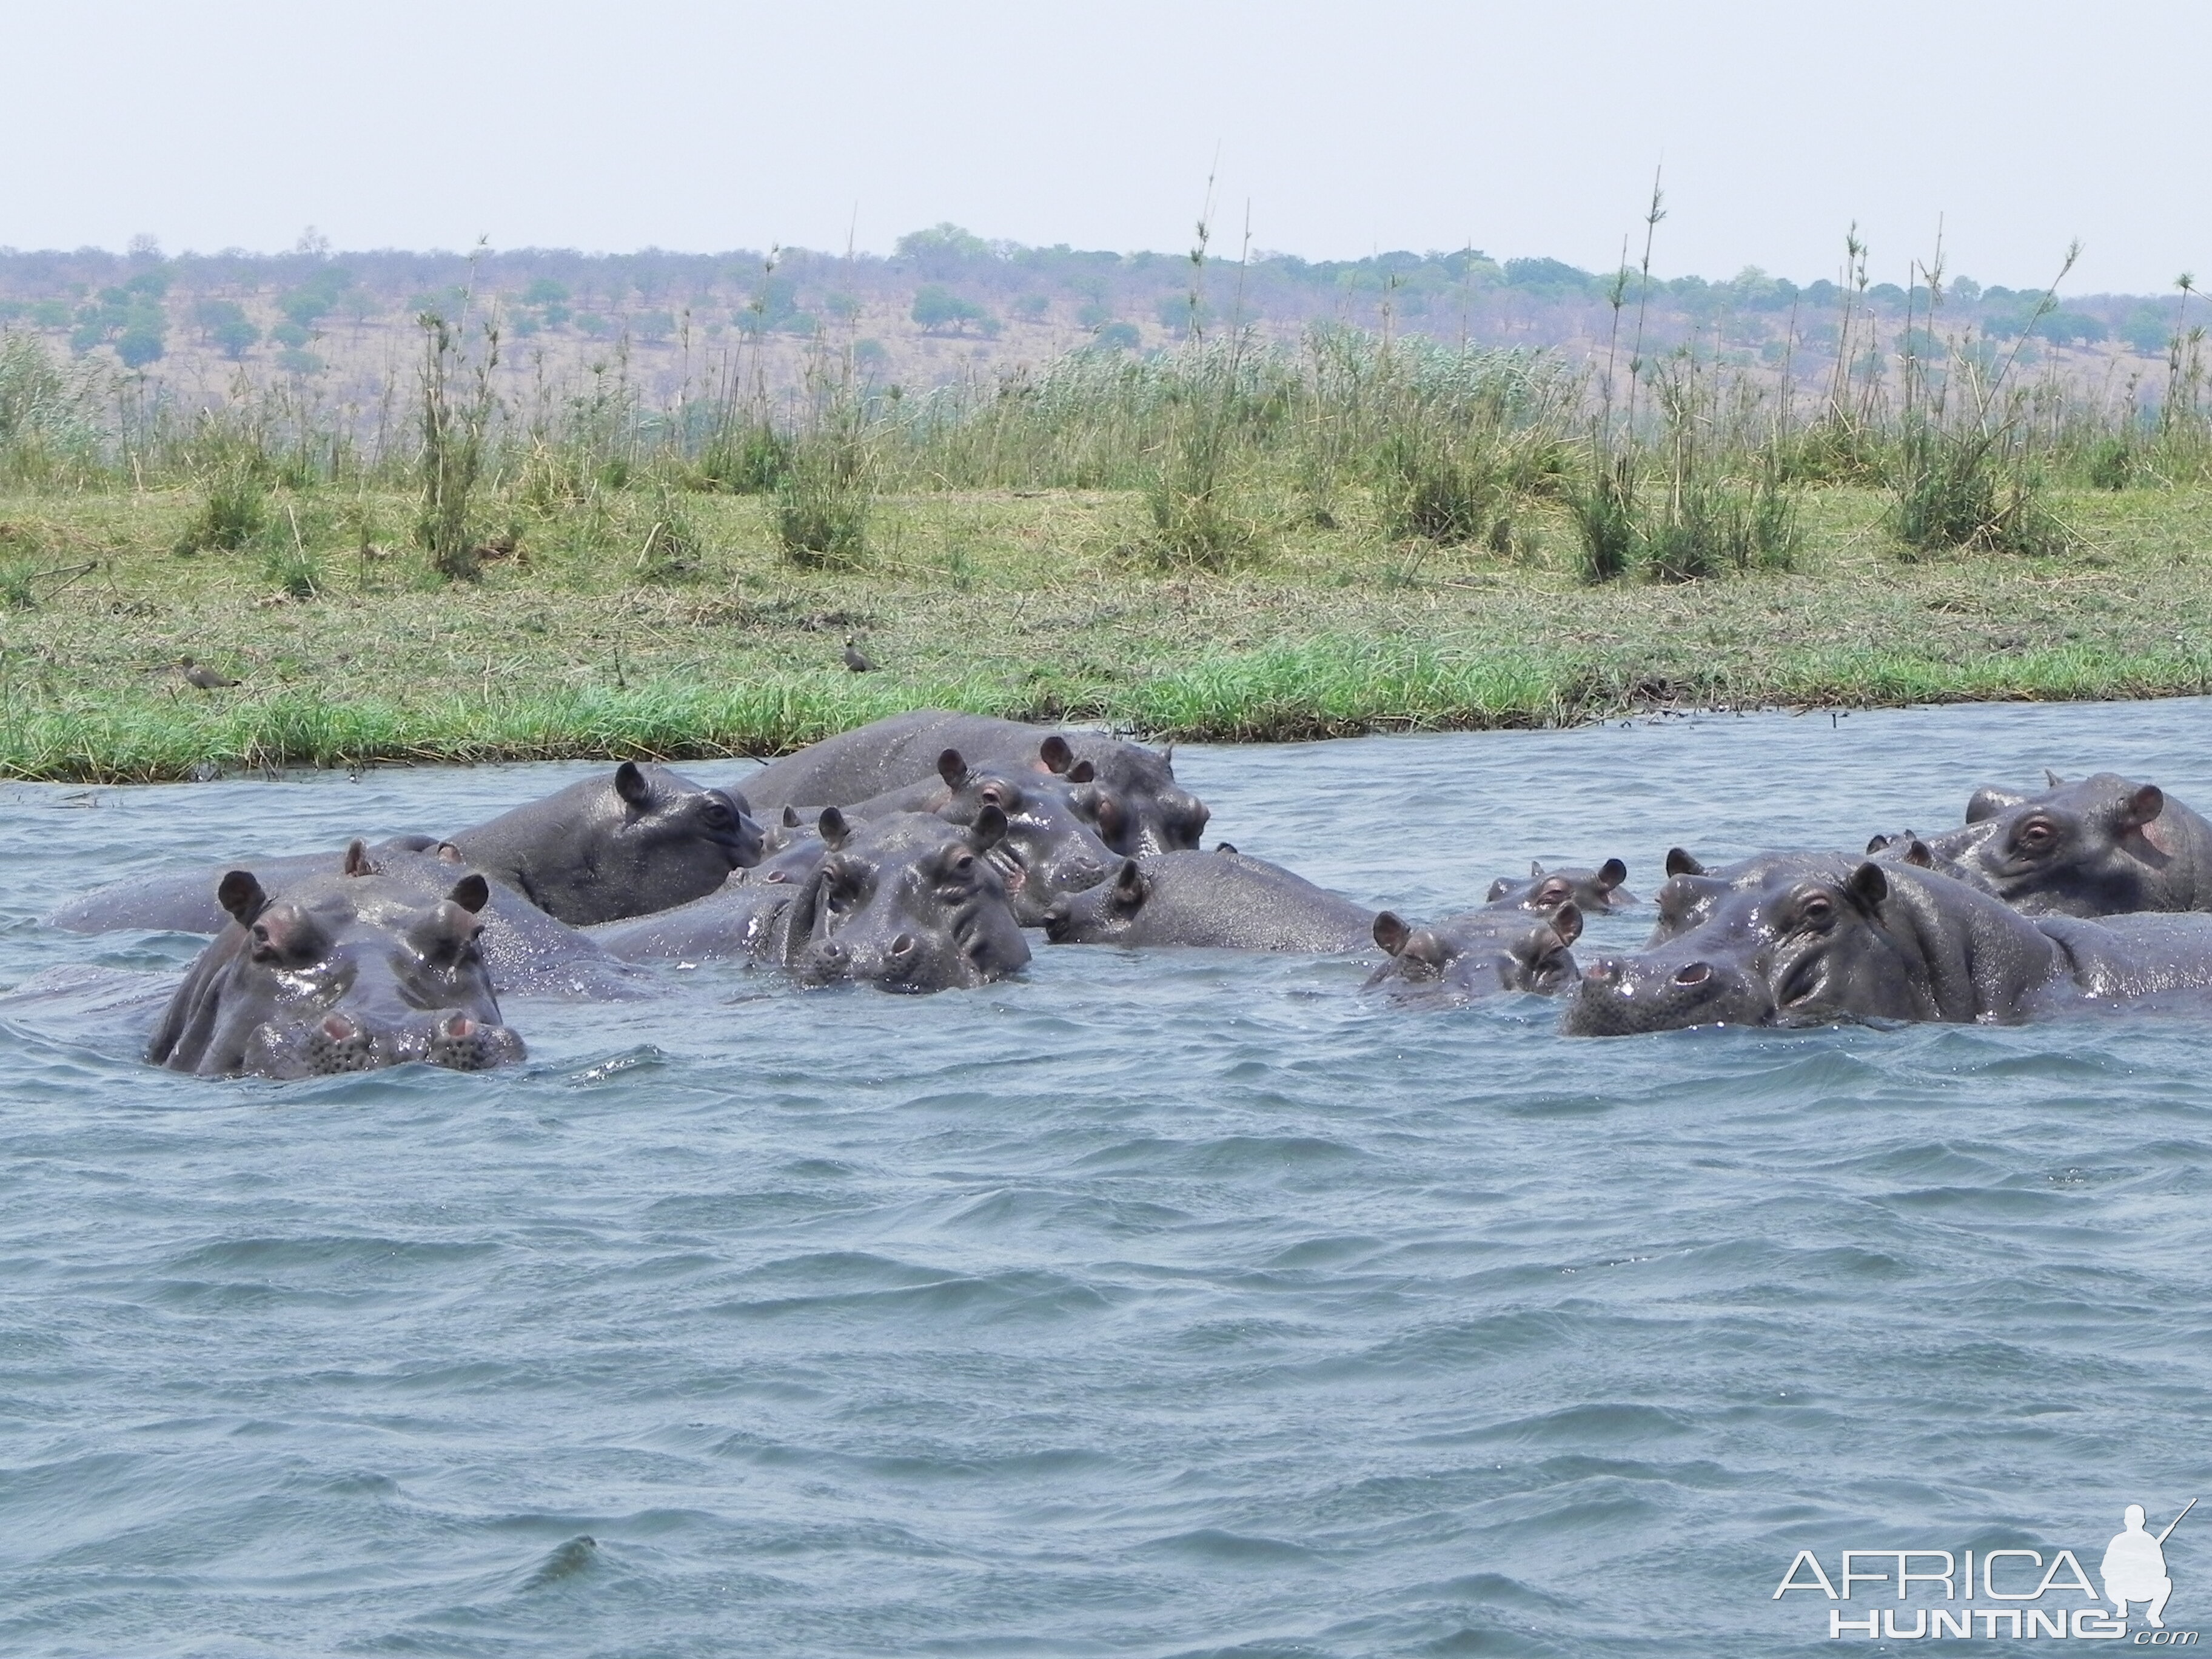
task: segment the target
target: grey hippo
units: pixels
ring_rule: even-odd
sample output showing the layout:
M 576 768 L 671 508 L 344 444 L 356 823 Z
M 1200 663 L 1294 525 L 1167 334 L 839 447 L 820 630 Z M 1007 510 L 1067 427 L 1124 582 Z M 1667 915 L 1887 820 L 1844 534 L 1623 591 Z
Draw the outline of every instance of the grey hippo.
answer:
M 667 912 L 593 928 L 590 936 L 618 957 L 633 961 L 749 958 L 783 967 L 803 983 L 864 982 L 894 990 L 920 992 L 979 986 L 1017 972 L 1030 962 L 1030 949 L 1012 913 L 1002 878 L 988 855 L 1006 829 L 1002 813 L 985 806 L 970 826 L 958 825 L 931 814 L 898 813 L 864 824 L 851 823 L 834 807 L 819 815 L 820 859 L 803 878 L 776 883 L 731 881 L 716 893 Z
M 523 1058 L 523 1040 L 504 1024 L 478 939 L 490 886 L 479 873 L 461 874 L 443 896 L 425 902 L 416 885 L 376 873 L 356 842 L 341 871 L 302 879 L 273 900 L 249 872 L 231 871 L 219 883 L 219 901 L 232 920 L 194 962 L 168 1006 L 147 1052 L 150 1062 L 210 1077 L 248 1074 L 279 1079 L 362 1071 L 417 1060 L 458 1070 L 481 1070 Z
M 2068 917 L 2027 918 L 1992 896 L 1937 872 L 1864 860 L 1843 871 L 1802 858 L 1773 865 L 1763 879 L 1718 896 L 1704 921 L 1650 951 L 1587 963 L 1562 1021 L 1570 1035 L 1607 1036 L 1705 1024 L 1800 1025 L 1852 1019 L 2011 1023 L 2078 1007 L 2212 986 L 2212 916 L 2131 915 L 2101 923 Z
M 836 735 L 769 764 L 741 781 L 746 798 L 762 810 L 848 808 L 894 791 L 930 783 L 943 750 L 954 748 L 975 768 L 1005 766 L 1063 776 L 1075 785 L 1070 801 L 1114 853 L 1128 855 L 1198 847 L 1208 817 L 1206 805 L 1176 783 L 1170 756 L 1091 731 L 1051 732 L 1011 720 L 928 708 L 898 715 Z M 1089 775 L 1076 775 L 1087 763 Z
M 1389 910 L 1375 917 L 1372 937 L 1390 958 L 1374 971 L 1363 988 L 1385 991 L 1396 1000 L 1439 1006 L 1459 1006 L 1504 991 L 1555 994 L 1573 986 L 1580 974 L 1571 948 L 1583 932 L 1583 915 L 1572 902 L 1562 902 L 1547 916 L 1533 915 L 1519 907 L 1486 907 L 1425 925 L 1410 923 Z
M 704 787 L 665 769 L 624 762 L 607 775 L 591 778 L 443 839 L 464 862 L 556 919 L 575 927 L 665 908 L 714 890 L 735 870 L 760 859 L 763 839 L 742 797 Z M 118 883 L 64 904 L 46 919 L 52 926 L 82 933 L 137 928 L 213 933 L 226 920 L 212 896 L 225 866 Z M 249 860 L 270 891 L 329 868 L 326 853 Z M 372 848 L 373 857 L 435 851 L 441 839 L 417 834 L 393 837 Z
M 1111 880 L 1054 903 L 1045 919 L 1046 935 L 1053 944 L 1188 946 L 1280 951 L 1340 952 L 1369 947 L 1376 913 L 1328 891 L 1280 866 L 1235 851 L 1176 851 L 1123 861 Z

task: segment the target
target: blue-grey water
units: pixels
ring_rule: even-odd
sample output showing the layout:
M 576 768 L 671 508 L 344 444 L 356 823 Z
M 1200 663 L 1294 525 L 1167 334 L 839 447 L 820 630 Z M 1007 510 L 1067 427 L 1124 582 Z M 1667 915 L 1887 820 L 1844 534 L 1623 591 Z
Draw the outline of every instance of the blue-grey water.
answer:
M 416 1068 L 284 1085 L 181 1079 L 137 1066 L 105 1026 L 0 1022 L 0 1654 L 94 1656 L 1760 1655 L 1830 1648 L 1825 1599 L 1771 1594 L 1796 1550 L 2027 1547 L 2096 1557 L 2130 1501 L 2162 1522 L 2212 1482 L 2212 1028 L 2176 1012 L 2038 1025 L 1562 1039 L 1541 1000 L 1425 1015 L 1361 998 L 1362 962 L 1046 948 L 1021 981 L 932 998 L 789 991 L 741 969 L 695 972 L 647 1006 L 507 1006 L 533 1050 L 522 1068 L 480 1077 Z M 1476 902 L 1492 875 L 1620 854 L 1647 896 L 1670 843 L 1711 858 L 1953 824 L 1972 784 L 2112 768 L 2212 808 L 2204 703 L 1684 719 L 1583 729 L 1177 752 L 1224 836 L 1363 900 L 1424 915 Z M 516 766 L 120 789 L 0 789 L 0 986 L 63 964 L 181 967 L 196 942 L 174 936 L 55 937 L 34 921 L 57 898 L 129 873 L 474 821 L 591 769 Z M 2212 1624 L 2212 1514 L 2200 1509 L 2167 1543 L 2174 1626 Z M 1649 910 L 1594 926 L 1600 944 L 1639 940 Z

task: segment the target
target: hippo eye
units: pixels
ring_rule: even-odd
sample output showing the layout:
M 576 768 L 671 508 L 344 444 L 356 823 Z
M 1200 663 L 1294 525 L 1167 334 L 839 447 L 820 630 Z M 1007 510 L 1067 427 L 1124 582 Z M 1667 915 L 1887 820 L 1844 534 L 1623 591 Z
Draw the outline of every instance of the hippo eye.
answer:
M 729 827 L 733 821 L 733 815 L 728 807 L 719 802 L 710 802 L 705 811 L 704 816 L 707 824 L 713 829 L 722 829 Z
M 1824 895 L 1814 895 L 1806 900 L 1801 912 L 1800 920 L 1802 924 L 1816 927 L 1824 927 L 1832 920 L 1834 908 L 1832 902 Z
M 965 877 L 971 872 L 975 860 L 972 854 L 962 853 L 952 861 L 951 872 L 955 877 Z
M 996 784 L 987 787 L 981 793 L 982 804 L 999 806 L 1004 811 L 1006 805 L 1006 798 L 1003 791 Z
M 2032 820 L 2021 827 L 2016 838 L 2016 843 L 2022 848 L 2032 851 L 2040 850 L 2049 846 L 2055 837 L 2053 827 L 2045 821 Z

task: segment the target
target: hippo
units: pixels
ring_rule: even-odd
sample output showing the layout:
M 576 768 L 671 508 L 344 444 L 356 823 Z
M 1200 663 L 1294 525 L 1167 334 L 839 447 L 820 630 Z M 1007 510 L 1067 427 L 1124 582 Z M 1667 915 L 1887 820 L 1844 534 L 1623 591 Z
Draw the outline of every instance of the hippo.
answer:
M 524 1058 L 523 1040 L 503 1022 L 477 938 L 490 886 L 480 873 L 462 874 L 441 897 L 425 904 L 415 885 L 374 873 L 356 842 L 341 872 L 301 879 L 273 900 L 251 872 L 231 871 L 219 883 L 219 901 L 233 920 L 195 962 L 173 998 L 147 1051 L 148 1060 L 173 1070 L 208 1076 L 256 1075 L 280 1079 L 364 1070 L 419 1060 L 455 1070 L 483 1070 Z
M 1078 810 L 1074 799 L 1080 786 L 1091 781 L 1091 763 L 1075 761 L 1062 777 L 1000 763 L 972 769 L 959 750 L 948 748 L 939 755 L 937 775 L 929 783 L 908 786 L 846 809 L 848 815 L 867 819 L 900 810 L 932 812 L 955 823 L 972 824 L 983 808 L 994 806 L 1006 817 L 1007 829 L 988 855 L 1004 879 L 1017 921 L 1024 927 L 1041 927 L 1054 901 L 1098 884 L 1117 866 L 1118 857 L 1098 836 L 1091 818 Z
M 1485 906 L 1516 908 L 1539 915 L 1550 915 L 1564 903 L 1572 902 L 1583 914 L 1607 914 L 1638 904 L 1638 899 L 1624 887 L 1627 872 L 1624 860 L 1610 858 L 1595 870 L 1565 867 L 1547 872 L 1540 862 L 1532 862 L 1529 879 L 1522 882 L 1503 876 L 1492 883 Z
M 1553 994 L 1572 986 L 1579 974 L 1571 948 L 1583 930 L 1583 917 L 1577 904 L 1561 902 L 1548 916 L 1533 916 L 1519 908 L 1488 907 L 1423 926 L 1409 923 L 1387 909 L 1375 917 L 1372 938 L 1391 959 L 1374 970 L 1363 989 L 1384 989 L 1397 1000 L 1454 1006 L 1505 990 Z
M 1730 893 L 1761 885 L 1778 872 L 1827 872 L 1840 877 L 1862 860 L 1862 856 L 1828 851 L 1770 851 L 1755 854 L 1735 863 L 1710 870 L 1685 849 L 1674 847 L 1665 856 L 1668 878 L 1654 896 L 1659 915 L 1647 947 L 1655 947 L 1704 922 L 1717 901 Z M 1881 861 L 1932 868 L 1936 864 L 1924 842 L 1907 832 L 1899 836 L 1876 836 L 1868 851 Z
M 791 805 L 805 811 L 834 805 L 844 809 L 915 784 L 928 785 L 943 750 L 956 748 L 972 766 L 1019 768 L 1060 775 L 1077 785 L 1070 801 L 1114 853 L 1127 856 L 1198 848 L 1209 813 L 1205 805 L 1175 783 L 1170 756 L 1096 732 L 1077 731 L 1042 734 L 1036 726 L 1000 719 L 927 709 L 892 717 L 838 735 L 773 763 L 742 780 L 746 798 L 765 811 Z M 1091 772 L 1086 779 L 1073 775 L 1087 762 Z
M 633 961 L 747 957 L 785 967 L 802 983 L 866 982 L 890 990 L 918 992 L 977 986 L 1006 977 L 1028 964 L 1030 949 L 1011 912 L 1003 880 L 987 855 L 1006 830 L 1003 813 L 988 805 L 965 827 L 930 814 L 897 813 L 863 824 L 850 823 L 836 808 L 823 809 L 817 823 L 824 854 L 805 879 L 777 883 L 728 882 L 715 894 L 670 911 L 593 928 L 591 936 L 618 957 Z
M 610 777 L 588 779 L 447 838 L 465 860 L 562 921 L 578 927 L 668 908 L 714 891 L 734 869 L 752 865 L 761 858 L 764 839 L 742 794 L 701 786 L 666 769 L 623 762 Z
M 1850 1019 L 2012 1023 L 2081 1006 L 2212 986 L 2212 916 L 2126 916 L 2101 923 L 2063 916 L 2033 920 L 1968 884 L 1914 866 L 1862 860 L 1838 874 L 1832 866 L 1778 863 L 1763 880 L 1721 895 L 1702 924 L 1642 954 L 1590 961 L 1565 1010 L 1562 1028 L 1571 1035 L 1606 1036 L 1716 1024 L 1802 1025 Z
M 1985 787 L 1972 794 L 1962 829 L 1923 838 L 1937 867 L 1995 895 L 2024 914 L 2094 917 L 2134 912 L 2212 911 L 2212 823 L 2156 787 L 2102 772 L 2072 784 L 2057 782 L 2041 794 L 2029 795 Z
M 1048 939 L 1055 945 L 1109 944 L 1132 946 L 1183 946 L 1329 953 L 1365 949 L 1371 943 L 1376 913 L 1333 894 L 1272 863 L 1235 852 L 1177 851 L 1124 860 L 1111 880 L 1053 903 L 1044 921 Z
M 742 796 L 703 787 L 664 769 L 625 762 L 607 777 L 590 779 L 443 840 L 467 863 L 557 919 L 574 926 L 665 908 L 714 890 L 732 871 L 760 858 L 763 837 Z M 222 867 L 189 873 L 118 883 L 64 904 L 46 918 L 48 925 L 79 933 L 135 929 L 216 933 L 228 922 L 213 897 Z M 329 868 L 329 854 L 253 860 L 258 877 L 270 892 Z M 410 833 L 374 844 L 372 859 L 436 850 L 441 838 Z

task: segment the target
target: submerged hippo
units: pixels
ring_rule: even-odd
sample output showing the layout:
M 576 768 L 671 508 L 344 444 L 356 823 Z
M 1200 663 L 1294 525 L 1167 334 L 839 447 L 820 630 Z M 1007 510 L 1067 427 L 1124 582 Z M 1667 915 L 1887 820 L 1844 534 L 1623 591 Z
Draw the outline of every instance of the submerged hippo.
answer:
M 1282 951 L 1339 952 L 1366 948 L 1372 939 L 1376 913 L 1313 884 L 1278 865 L 1231 851 L 1177 851 L 1123 861 L 1112 880 L 1053 903 L 1044 922 L 1048 937 L 1054 945 L 1106 944 L 1132 946 L 1190 946 Z
M 1066 775 L 1075 781 L 1003 764 L 971 768 L 959 750 L 948 748 L 939 755 L 937 775 L 927 784 L 910 786 L 848 808 L 848 815 L 867 819 L 900 810 L 929 812 L 957 824 L 971 825 L 986 808 L 995 809 L 1006 818 L 1006 830 L 988 853 L 1004 880 L 1017 921 L 1024 927 L 1042 926 L 1054 901 L 1097 885 L 1119 861 L 1076 805 L 1076 794 L 1091 774 L 1089 762 L 1074 763 Z
M 891 792 L 931 782 L 941 752 L 956 748 L 971 766 L 1015 768 L 1062 775 L 1076 785 L 1070 800 L 1110 849 L 1124 856 L 1199 847 L 1209 809 L 1175 782 L 1170 757 L 1101 733 L 1077 731 L 1046 733 L 1018 721 L 923 709 L 884 720 L 825 740 L 769 764 L 742 781 L 746 797 L 763 810 L 853 806 Z M 1087 763 L 1088 778 L 1073 775 Z
M 1019 970 L 1030 961 L 1030 949 L 1012 914 L 1002 878 L 987 855 L 1005 831 L 1004 815 L 988 806 L 966 828 L 927 814 L 899 813 L 862 825 L 849 824 L 836 808 L 824 809 L 818 823 L 823 856 L 804 880 L 775 883 L 731 882 L 715 894 L 670 911 L 594 928 L 592 935 L 615 955 L 631 961 L 749 957 L 785 967 L 803 983 L 869 982 L 887 989 L 919 992 L 982 985 Z
M 2010 1023 L 2087 1004 L 2212 986 L 2212 916 L 2128 916 L 2104 924 L 2069 918 L 2029 919 L 1983 891 L 1936 872 L 1863 860 L 1839 876 L 1830 868 L 1777 866 L 1764 881 L 1721 896 L 1703 923 L 1651 951 L 1589 962 L 1565 1010 L 1562 1027 L 1571 1035 L 1606 1036 L 1716 1024 L 1801 1025 L 1850 1019 Z
M 425 904 L 412 884 L 371 872 L 357 844 L 344 872 L 307 878 L 272 900 L 251 872 L 233 870 L 219 883 L 219 899 L 232 921 L 197 960 L 173 998 L 148 1050 L 149 1060 L 177 1071 L 216 1076 L 249 1074 L 280 1079 L 368 1070 L 416 1060 L 456 1070 L 480 1070 L 523 1058 L 523 1041 L 503 1023 L 478 939 L 489 886 L 480 873 L 461 875 L 442 897 Z
M 1411 924 L 1388 910 L 1375 917 L 1372 938 L 1391 959 L 1376 969 L 1363 988 L 1385 990 L 1399 1000 L 1455 1006 L 1501 992 L 1558 993 L 1574 984 L 1579 974 L 1571 947 L 1582 933 L 1583 917 L 1576 903 L 1565 901 L 1545 917 L 1535 917 L 1517 908 L 1486 908 L 1425 925 Z
M 1532 862 L 1529 879 L 1521 881 L 1502 876 L 1492 884 L 1486 900 L 1486 906 L 1516 908 L 1547 915 L 1565 903 L 1572 902 L 1584 914 L 1607 914 L 1635 905 L 1639 901 L 1624 887 L 1627 872 L 1624 860 L 1610 858 L 1595 870 L 1564 867 L 1547 872 L 1540 862 Z
M 1984 787 L 1970 799 L 1966 827 L 1923 839 L 1937 868 L 1986 890 L 2025 914 L 2100 916 L 2133 912 L 2212 910 L 2212 823 L 2153 785 L 2131 782 L 2114 774 L 2102 773 L 2071 784 L 2057 783 L 2041 794 L 2027 795 Z
M 665 908 L 715 890 L 733 869 L 756 861 L 763 840 L 742 797 L 700 786 L 665 769 L 625 762 L 607 776 L 589 779 L 443 840 L 466 863 L 558 920 L 576 926 Z M 49 925 L 79 933 L 137 929 L 216 933 L 227 921 L 212 896 L 223 866 L 190 873 L 121 882 L 64 904 L 46 919 Z M 252 860 L 259 878 L 270 892 L 329 868 L 329 854 Z M 379 842 L 369 850 L 374 859 L 437 850 L 440 838 L 413 833 Z

